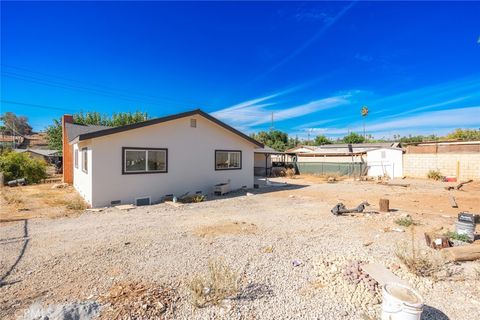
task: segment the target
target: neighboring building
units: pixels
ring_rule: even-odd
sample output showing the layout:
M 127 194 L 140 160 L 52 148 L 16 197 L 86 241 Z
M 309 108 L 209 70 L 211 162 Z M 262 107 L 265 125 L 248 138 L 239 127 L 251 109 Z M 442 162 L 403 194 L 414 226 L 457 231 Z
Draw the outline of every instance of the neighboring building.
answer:
M 403 177 L 403 150 L 399 148 L 380 148 L 376 149 L 368 150 L 366 159 L 367 159 L 368 176 L 376 177 L 381 176 L 387 176 L 391 178 Z
M 404 155 L 404 175 L 412 177 L 426 178 L 429 170 L 438 170 L 443 176 L 453 176 L 459 179 L 480 179 L 480 141 L 435 141 L 433 142 L 427 142 L 407 144 L 405 148 L 406 152 Z
M 29 149 L 14 149 L 15 152 L 22 153 L 28 153 L 32 158 L 45 160 L 48 163 L 54 164 L 58 161 L 61 161 L 61 157 L 60 153 L 56 150 L 40 149 L 33 149 L 27 148 Z
M 385 148 L 397 149 L 401 152 L 399 143 L 395 142 L 388 142 L 386 143 L 343 144 L 333 144 L 318 146 L 301 146 L 287 150 L 288 153 L 295 153 L 297 166 L 300 173 L 327 174 L 354 175 L 365 175 L 369 172 L 367 167 L 368 157 L 368 152 L 374 150 Z M 384 161 L 394 161 L 389 158 Z M 395 154 L 388 152 L 389 156 Z
M 164 196 L 173 195 L 179 196 L 188 192 L 193 195 L 198 192 L 211 193 L 215 184 L 230 183 L 230 189 L 252 188 L 254 183 L 254 151 L 263 148 L 262 144 L 204 112 L 200 110 L 192 111 L 125 126 L 110 128 L 73 125 L 71 116 L 64 116 L 64 151 L 64 158 L 70 153 L 71 159 L 64 159 L 64 178 L 66 182 L 71 175 L 75 189 L 94 207 L 105 206 L 120 203 L 152 203 L 160 201 Z

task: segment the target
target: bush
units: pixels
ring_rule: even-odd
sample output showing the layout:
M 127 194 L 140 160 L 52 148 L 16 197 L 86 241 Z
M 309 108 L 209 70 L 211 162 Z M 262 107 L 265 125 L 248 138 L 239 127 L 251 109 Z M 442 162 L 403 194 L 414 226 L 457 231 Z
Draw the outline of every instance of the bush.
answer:
M 432 179 L 437 181 L 442 179 L 443 177 L 440 172 L 441 171 L 435 170 L 430 170 L 427 174 L 428 179 Z
M 203 307 L 209 304 L 218 305 L 221 301 L 238 293 L 238 288 L 239 278 L 238 274 L 220 260 L 214 261 L 213 260 L 209 262 L 209 271 L 208 275 L 198 275 L 194 277 L 190 283 L 189 287 L 192 293 L 194 306 L 199 307 Z
M 454 232 L 448 231 L 450 232 L 446 232 L 444 235 L 448 237 L 449 239 L 462 241 L 465 242 L 471 242 L 471 240 L 468 235 L 464 234 L 460 234 L 456 232 Z
M 395 223 L 401 226 L 408 227 L 412 225 L 415 225 L 415 223 L 411 217 L 412 216 L 407 216 L 395 220 Z
M 4 174 L 4 178 L 5 182 L 16 179 L 22 178 L 26 178 L 27 183 L 37 183 L 46 178 L 47 176 L 46 169 L 46 165 L 45 161 L 32 158 L 26 153 L 19 153 L 11 151 L 7 151 L 0 155 L 0 169 Z

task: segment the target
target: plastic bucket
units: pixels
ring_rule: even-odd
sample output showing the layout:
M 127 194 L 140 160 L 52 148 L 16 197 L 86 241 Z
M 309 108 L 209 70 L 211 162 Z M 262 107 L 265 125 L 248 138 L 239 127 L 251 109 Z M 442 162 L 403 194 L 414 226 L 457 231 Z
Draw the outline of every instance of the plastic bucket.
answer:
M 401 284 L 393 283 L 387 283 L 382 288 L 383 301 L 382 302 L 382 311 L 381 320 L 420 320 L 423 309 L 424 302 L 422 296 L 410 287 Z
M 456 232 L 459 234 L 463 234 L 467 235 L 470 239 L 472 241 L 474 241 L 475 225 L 474 223 L 470 223 L 461 221 L 457 221 L 456 224 Z

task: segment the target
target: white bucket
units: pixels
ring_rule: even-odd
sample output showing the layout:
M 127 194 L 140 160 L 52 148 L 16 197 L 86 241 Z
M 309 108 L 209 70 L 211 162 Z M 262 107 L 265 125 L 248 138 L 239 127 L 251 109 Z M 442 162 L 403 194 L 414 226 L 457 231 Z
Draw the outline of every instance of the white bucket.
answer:
M 396 283 L 387 283 L 382 288 L 383 301 L 382 302 L 382 311 L 381 320 L 418 320 L 421 318 L 421 314 L 423 310 L 424 301 L 420 294 L 415 291 L 410 287 Z

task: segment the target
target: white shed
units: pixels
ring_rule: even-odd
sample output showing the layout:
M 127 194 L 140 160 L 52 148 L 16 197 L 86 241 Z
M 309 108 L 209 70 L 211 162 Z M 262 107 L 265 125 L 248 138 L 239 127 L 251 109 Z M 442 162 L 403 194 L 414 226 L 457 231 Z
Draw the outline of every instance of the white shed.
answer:
M 368 176 L 382 176 L 386 175 L 391 178 L 402 177 L 403 175 L 403 150 L 400 148 L 380 148 L 367 151 L 367 158 Z

